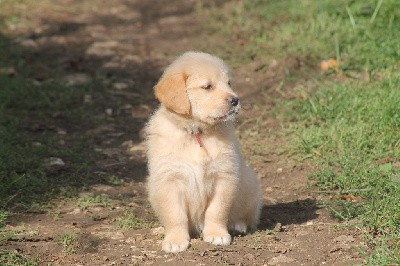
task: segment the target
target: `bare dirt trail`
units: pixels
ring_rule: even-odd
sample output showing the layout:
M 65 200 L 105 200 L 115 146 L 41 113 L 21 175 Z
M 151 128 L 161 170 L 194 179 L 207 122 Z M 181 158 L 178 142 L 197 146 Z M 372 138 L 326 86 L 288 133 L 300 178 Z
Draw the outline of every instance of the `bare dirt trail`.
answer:
M 116 175 L 125 181 L 118 184 L 100 182 L 82 190 L 80 198 L 100 196 L 110 198 L 107 204 L 95 203 L 87 206 L 77 205 L 76 201 L 53 200 L 50 211 L 15 214 L 10 220 L 11 228 L 19 231 L 20 235 L 8 241 L 5 247 L 29 257 L 37 257 L 42 265 L 143 265 L 151 264 L 158 265 L 343 265 L 362 263 L 357 248 L 362 242 L 362 237 L 328 215 L 328 211 L 319 205 L 316 197 L 307 190 L 307 176 L 312 169 L 307 166 L 301 166 L 289 159 L 287 154 L 277 152 L 285 140 L 277 134 L 269 134 L 269 130 L 278 131 L 281 123 L 272 117 L 261 123 L 259 135 L 254 137 L 242 127 L 239 132 L 246 157 L 257 156 L 252 162 L 262 180 L 265 204 L 262 213 L 261 223 L 257 232 L 244 236 L 236 236 L 231 246 L 225 247 L 212 246 L 194 238 L 190 249 L 180 254 L 166 254 L 161 251 L 162 230 L 147 202 L 144 183 L 146 176 L 146 161 L 140 132 L 148 117 L 157 105 L 152 95 L 152 87 L 162 72 L 163 68 L 177 55 L 188 50 L 206 49 L 208 44 L 217 43 L 221 37 L 208 36 L 202 29 L 195 11 L 196 1 L 170 1 L 167 6 L 156 0 L 130 0 L 100 1 L 54 0 L 38 4 L 25 19 L 31 23 L 29 29 L 20 29 L 24 34 L 19 44 L 26 54 L 27 60 L 37 67 L 32 73 L 32 79 L 43 80 L 50 78 L 44 70 L 60 65 L 67 74 L 66 82 L 79 83 L 101 71 L 102 75 L 112 81 L 106 95 L 99 99 L 109 109 L 100 111 L 113 112 L 109 122 L 94 128 L 77 125 L 67 128 L 73 142 L 74 137 L 85 134 L 96 139 L 97 149 L 103 156 L 93 171 L 93 176 Z M 236 83 L 245 106 L 241 121 L 261 114 L 253 104 L 271 105 L 271 99 L 260 99 L 260 88 L 267 86 L 267 90 L 280 80 L 277 76 L 254 71 L 253 65 L 244 65 L 234 71 Z M 120 217 L 128 217 L 131 212 L 142 220 L 137 229 L 124 229 L 117 226 Z M 71 245 L 74 251 L 68 253 L 60 242 L 60 235 L 74 232 L 78 238 Z M 260 154 L 250 143 L 267 146 Z

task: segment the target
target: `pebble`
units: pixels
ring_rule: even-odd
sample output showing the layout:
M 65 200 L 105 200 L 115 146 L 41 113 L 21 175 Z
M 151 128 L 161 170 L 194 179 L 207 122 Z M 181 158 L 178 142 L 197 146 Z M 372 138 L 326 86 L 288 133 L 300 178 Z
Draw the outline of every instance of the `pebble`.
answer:
M 113 114 L 113 109 L 111 108 L 107 108 L 105 111 L 106 114 L 110 116 Z
M 254 259 L 254 255 L 250 253 L 246 254 L 243 256 L 243 257 L 248 260 L 253 260 Z
M 87 74 L 83 73 L 74 73 L 76 74 L 71 74 L 66 76 L 65 78 L 66 86 L 69 86 L 67 87 L 82 85 L 87 83 L 90 81 L 90 77 Z
M 119 90 L 123 90 L 128 88 L 128 84 L 123 82 L 116 82 L 118 83 L 114 83 L 113 86 L 115 89 Z
M 282 263 L 291 263 L 295 261 L 295 259 L 288 257 L 284 255 L 279 255 L 281 256 L 274 257 L 268 261 L 268 265 L 280 265 Z
M 38 45 L 37 42 L 36 42 L 32 39 L 25 39 L 21 41 L 20 44 L 22 47 L 27 48 L 31 48 L 29 49 L 36 48 L 37 48 Z
M 93 101 L 92 96 L 93 95 L 87 94 L 83 96 L 84 100 L 83 98 L 84 103 L 88 104 L 93 102 L 92 101 L 92 99 Z
M 35 147 L 39 147 L 43 145 L 39 142 L 34 142 L 31 144 Z
M 55 157 L 52 157 L 45 159 L 45 165 L 49 167 L 57 166 L 60 167 L 65 166 L 65 162 L 60 158 Z

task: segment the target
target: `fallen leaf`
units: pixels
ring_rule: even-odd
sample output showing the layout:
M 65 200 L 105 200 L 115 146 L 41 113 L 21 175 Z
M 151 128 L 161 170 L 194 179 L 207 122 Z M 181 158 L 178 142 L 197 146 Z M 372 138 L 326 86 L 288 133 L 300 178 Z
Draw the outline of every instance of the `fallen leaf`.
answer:
M 344 195 L 340 195 L 340 199 L 348 201 L 351 201 L 356 202 L 360 200 L 360 198 L 361 197 L 350 194 L 342 194 Z
M 337 61 L 334 59 L 329 59 L 327 60 L 322 60 L 320 63 L 320 68 L 322 71 L 326 71 L 330 69 L 337 69 L 338 65 Z

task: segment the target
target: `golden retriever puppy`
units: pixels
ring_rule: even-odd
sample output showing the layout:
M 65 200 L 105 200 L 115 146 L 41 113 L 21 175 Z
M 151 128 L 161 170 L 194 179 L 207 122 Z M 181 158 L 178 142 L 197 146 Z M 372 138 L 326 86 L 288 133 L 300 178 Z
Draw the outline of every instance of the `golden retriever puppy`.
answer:
M 190 236 L 202 233 L 204 241 L 217 245 L 229 245 L 232 239 L 227 229 L 245 233 L 249 229 L 255 229 L 259 219 L 261 203 L 261 191 L 259 181 L 255 174 L 244 162 L 238 142 L 235 136 L 233 122 L 241 107 L 238 96 L 231 90 L 229 69 L 221 59 L 205 53 L 195 52 L 186 52 L 175 60 L 165 71 L 155 88 L 155 96 L 162 103 L 148 123 L 146 128 L 149 172 L 148 183 L 149 201 L 165 228 L 165 237 L 162 244 L 162 249 L 167 252 L 180 252 L 186 250 L 190 243 Z

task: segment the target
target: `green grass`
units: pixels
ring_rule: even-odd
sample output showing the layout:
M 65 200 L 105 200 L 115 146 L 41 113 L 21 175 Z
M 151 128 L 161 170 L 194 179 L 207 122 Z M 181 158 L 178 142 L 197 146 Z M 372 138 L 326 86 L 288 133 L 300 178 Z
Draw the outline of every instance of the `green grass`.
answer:
M 400 44 L 398 40 L 400 33 L 397 29 L 400 22 L 400 2 L 396 0 L 375 1 L 327 0 L 316 1 L 312 0 L 293 0 L 271 1 L 248 0 L 236 5 L 229 12 L 212 14 L 218 18 L 214 28 L 228 33 L 233 40 L 245 40 L 244 51 L 237 55 L 243 60 L 252 60 L 248 58 L 260 57 L 267 60 L 295 57 L 312 67 L 322 59 L 335 58 L 340 62 L 340 69 L 344 71 L 361 71 L 373 75 L 377 70 L 393 67 L 400 55 Z M 378 6 L 379 2 L 383 3 Z
M 127 212 L 125 212 L 124 215 L 116 217 L 116 223 L 119 228 L 124 229 L 137 229 L 142 228 L 145 226 L 145 222 L 140 219 L 135 215 L 131 213 Z
M 35 86 L 25 79 L 20 77 L 11 77 L 0 75 L 0 83 L 4 85 L 0 91 L 0 180 L 3 185 L 0 188 L 0 197 L 1 207 L 5 208 L 15 202 L 26 203 L 32 203 L 56 192 L 60 192 L 60 185 L 77 185 L 88 179 L 89 171 L 89 165 L 94 162 L 93 155 L 89 149 L 92 140 L 85 137 L 79 137 L 65 145 L 60 144 L 61 137 L 55 132 L 58 125 L 72 120 L 82 110 L 66 111 L 72 109 L 74 104 L 81 100 L 81 92 L 71 90 L 54 83 Z M 46 166 L 46 160 L 51 157 L 60 158 L 69 165 L 64 169 L 56 170 L 52 167 Z M 65 121 L 54 121 L 53 115 L 60 111 L 65 117 Z M 70 136 L 66 136 L 64 141 L 69 141 Z M 80 160 L 85 156 L 88 160 Z
M 40 204 L 47 201 L 51 197 L 55 195 L 70 197 L 76 195 L 76 188 L 84 186 L 92 181 L 91 170 L 99 155 L 94 150 L 94 139 L 82 134 L 85 130 L 95 126 L 99 122 L 106 120 L 102 103 L 89 105 L 83 105 L 84 94 L 98 95 L 106 85 L 96 79 L 86 85 L 66 88 L 61 79 L 57 78 L 37 84 L 33 83 L 27 74 L 31 71 L 31 66 L 27 65 L 18 52 L 12 49 L 11 42 L 0 34 L 0 69 L 14 67 L 17 73 L 13 76 L 6 73 L 0 73 L 0 184 L 0 209 L 26 209 L 36 204 Z M 47 166 L 46 162 L 52 157 L 59 158 L 65 162 L 65 167 L 60 168 Z M 67 130 L 66 134 L 59 134 L 59 130 Z M 72 128 L 71 132 L 67 131 Z
M 77 251 L 77 237 L 76 233 L 72 232 L 68 233 L 66 233 L 60 236 L 58 240 L 58 243 L 62 245 L 65 253 L 70 254 L 76 253 Z
M 254 58 L 268 63 L 274 59 L 283 62 L 288 58 L 296 58 L 304 64 L 306 70 L 299 75 L 292 77 L 292 82 L 304 85 L 296 87 L 299 97 L 281 104 L 274 112 L 279 113 L 286 112 L 288 135 L 292 142 L 288 148 L 290 154 L 295 154 L 301 161 L 305 160 L 317 166 L 317 170 L 309 177 L 322 190 L 335 191 L 339 194 L 349 191 L 360 199 L 356 202 L 339 200 L 329 203 L 331 215 L 345 221 L 354 219 L 361 222 L 368 233 L 366 238 L 373 252 L 367 254 L 366 263 L 370 265 L 394 265 L 400 263 L 400 88 L 399 62 L 400 57 L 400 1 L 394 0 L 359 1 L 343 0 L 299 0 L 266 1 L 246 0 L 232 6 L 227 13 L 217 16 L 216 28 L 223 29 L 232 40 L 245 40 L 244 51 L 239 56 L 239 63 L 249 62 Z M 330 58 L 337 59 L 338 68 L 321 74 L 319 67 L 319 61 Z M 285 79 L 290 70 L 285 66 Z M 268 65 L 263 71 L 269 71 Z
M 107 196 L 97 195 L 98 196 L 89 197 L 89 196 L 82 198 L 78 205 L 82 208 L 85 209 L 91 206 L 95 205 L 99 206 L 106 207 L 110 206 L 110 200 Z
M 335 84 L 323 86 L 310 95 L 307 100 L 299 100 L 291 102 L 289 109 L 296 112 L 296 118 L 297 128 L 293 130 L 294 148 L 298 154 L 305 158 L 310 159 L 318 165 L 318 170 L 310 176 L 317 181 L 317 185 L 323 190 L 336 190 L 340 193 L 350 191 L 361 197 L 361 203 L 344 203 L 338 215 L 342 219 L 361 218 L 365 226 L 375 235 L 391 238 L 396 242 L 400 239 L 400 181 L 400 89 L 400 76 L 393 78 L 369 85 L 364 84 L 352 85 Z M 395 248 L 399 249 L 399 243 L 393 243 Z
M 16 234 L 15 232 L 6 228 L 6 223 L 9 213 L 5 211 L 0 211 L 0 265 L 9 266 L 17 265 L 30 266 L 34 266 L 39 265 L 37 258 L 28 258 L 21 254 L 16 253 L 11 250 L 1 247 L 3 243 L 12 237 Z

